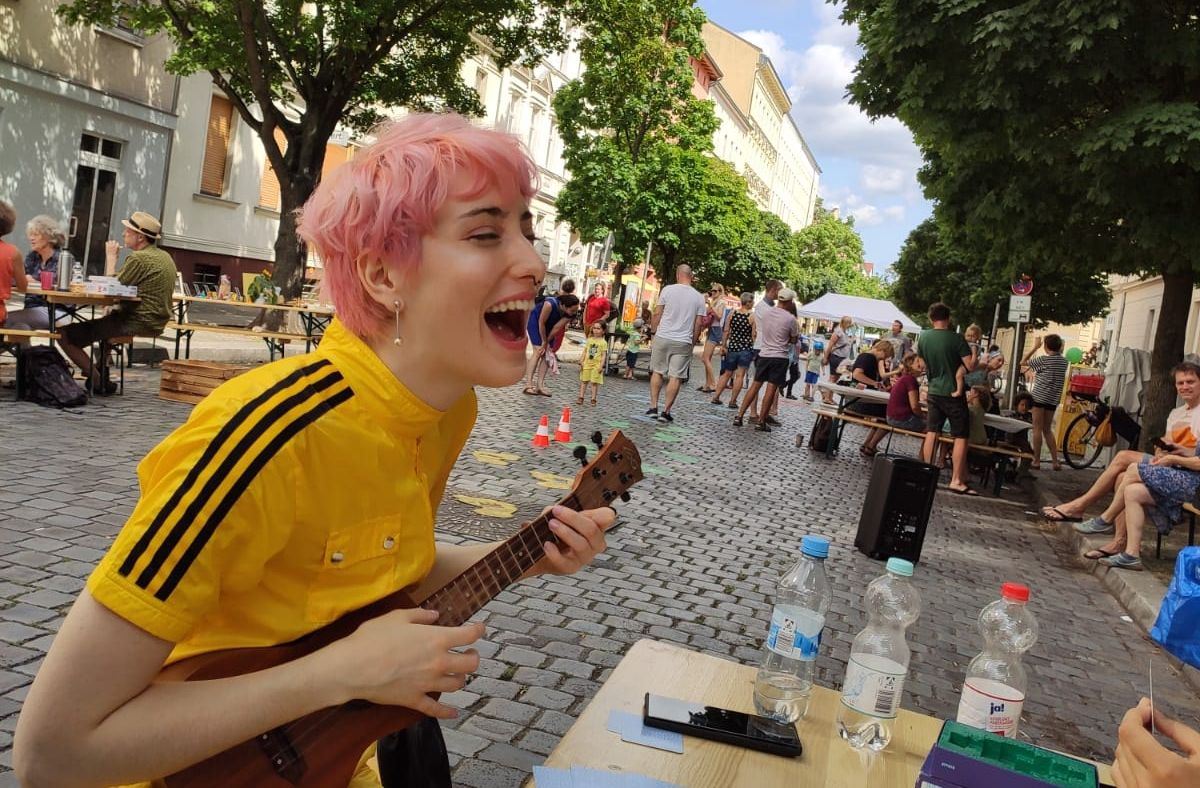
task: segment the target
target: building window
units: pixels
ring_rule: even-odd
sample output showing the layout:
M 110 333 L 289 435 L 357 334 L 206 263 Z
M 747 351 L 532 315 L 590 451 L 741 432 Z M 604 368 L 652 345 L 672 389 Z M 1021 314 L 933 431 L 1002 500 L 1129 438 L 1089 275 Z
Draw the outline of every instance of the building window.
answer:
M 211 101 L 202 171 L 200 193 L 221 198 L 225 192 L 233 112 L 232 102 L 224 96 L 213 94 Z
M 280 188 L 278 178 L 269 159 L 264 162 L 264 170 L 260 185 L 259 206 L 277 212 L 281 207 Z M 286 153 L 287 147 L 286 137 L 280 129 L 276 128 L 273 133 L 276 143 L 280 149 L 281 153 Z
M 475 79 L 475 90 L 481 103 L 486 104 L 487 100 L 488 78 L 488 74 L 486 70 L 481 67 L 476 70 Z

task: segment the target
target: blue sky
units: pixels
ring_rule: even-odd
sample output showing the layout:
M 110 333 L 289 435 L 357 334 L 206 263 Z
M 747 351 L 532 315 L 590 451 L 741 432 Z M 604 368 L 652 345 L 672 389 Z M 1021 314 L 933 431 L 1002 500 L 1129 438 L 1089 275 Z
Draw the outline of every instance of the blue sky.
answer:
M 859 54 L 855 29 L 842 24 L 838 18 L 839 8 L 818 0 L 697 0 L 711 20 L 759 46 L 770 57 L 793 102 L 792 115 L 822 169 L 819 191 L 827 206 L 838 206 L 843 216 L 851 214 L 864 241 L 866 258 L 882 270 L 894 261 L 908 233 L 929 214 L 931 210 L 915 178 L 921 161 L 910 132 L 895 119 L 882 119 L 873 123 L 843 97 Z

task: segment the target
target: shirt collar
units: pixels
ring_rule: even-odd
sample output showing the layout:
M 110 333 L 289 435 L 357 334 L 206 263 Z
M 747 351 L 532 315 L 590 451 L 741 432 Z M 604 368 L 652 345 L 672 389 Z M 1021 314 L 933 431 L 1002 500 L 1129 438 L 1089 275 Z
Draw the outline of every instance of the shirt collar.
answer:
M 348 330 L 338 319 L 334 318 L 322 337 L 317 353 L 330 359 L 349 383 L 355 394 L 354 400 L 391 432 L 407 437 L 419 437 L 440 421 L 445 413 L 424 402 L 402 383 L 363 340 Z

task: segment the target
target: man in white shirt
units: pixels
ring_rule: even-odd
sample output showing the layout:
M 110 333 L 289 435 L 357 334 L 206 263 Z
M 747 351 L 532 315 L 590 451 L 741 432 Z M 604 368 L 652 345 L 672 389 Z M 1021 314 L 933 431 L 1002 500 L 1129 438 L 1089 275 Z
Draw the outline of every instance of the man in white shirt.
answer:
M 1177 365 L 1172 371 L 1177 393 L 1183 404 L 1172 410 L 1168 416 L 1162 441 L 1173 453 L 1192 454 L 1200 437 L 1200 366 L 1186 361 Z M 1137 464 L 1151 456 L 1134 449 L 1128 449 L 1117 453 L 1103 473 L 1083 495 L 1056 506 L 1043 507 L 1042 513 L 1046 520 L 1076 522 L 1075 528 L 1082 533 L 1107 533 L 1115 528 L 1114 523 L 1098 522 L 1098 517 L 1082 523 L 1086 508 L 1114 491 L 1118 480 L 1124 475 L 1129 466 Z
M 659 421 L 670 423 L 674 420 L 670 412 L 683 380 L 687 375 L 692 360 L 693 350 L 701 330 L 702 320 L 707 311 L 704 296 L 692 286 L 693 276 L 691 267 L 685 264 L 676 268 L 676 284 L 665 287 L 661 292 L 652 317 L 651 328 L 653 335 L 650 363 L 650 407 L 645 414 L 657 417 Z M 660 415 L 658 409 L 658 401 L 664 375 L 668 376 L 665 405 Z
M 756 380 L 758 376 L 758 358 L 762 349 L 763 337 L 761 329 L 764 319 L 773 310 L 783 284 L 780 280 L 770 279 L 764 285 L 764 297 L 754 306 L 754 314 L 756 325 L 760 327 L 754 342 L 753 349 L 754 377 L 750 380 Z M 778 413 L 778 399 L 775 399 L 768 412 L 762 414 L 766 424 L 779 426 L 780 422 L 775 418 Z M 756 394 L 749 407 L 752 420 L 757 419 L 759 414 Z

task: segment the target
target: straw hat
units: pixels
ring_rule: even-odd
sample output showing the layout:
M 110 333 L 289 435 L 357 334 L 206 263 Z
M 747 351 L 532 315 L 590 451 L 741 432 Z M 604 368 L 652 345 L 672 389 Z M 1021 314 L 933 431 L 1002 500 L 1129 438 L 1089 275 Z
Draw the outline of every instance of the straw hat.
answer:
M 161 236 L 161 225 L 158 219 L 148 213 L 136 210 L 128 220 L 122 220 L 122 224 L 127 228 L 142 235 L 151 240 L 158 240 Z

